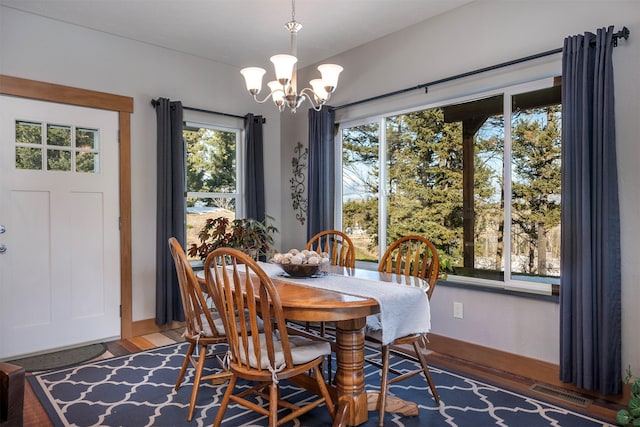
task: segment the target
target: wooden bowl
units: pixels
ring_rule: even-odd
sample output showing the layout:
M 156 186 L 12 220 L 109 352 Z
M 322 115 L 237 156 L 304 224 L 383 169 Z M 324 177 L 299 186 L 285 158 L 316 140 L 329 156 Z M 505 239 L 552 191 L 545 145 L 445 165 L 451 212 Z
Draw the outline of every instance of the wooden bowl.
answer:
M 317 273 L 320 269 L 320 265 L 302 264 L 280 264 L 281 268 L 288 274 L 293 277 L 310 277 Z

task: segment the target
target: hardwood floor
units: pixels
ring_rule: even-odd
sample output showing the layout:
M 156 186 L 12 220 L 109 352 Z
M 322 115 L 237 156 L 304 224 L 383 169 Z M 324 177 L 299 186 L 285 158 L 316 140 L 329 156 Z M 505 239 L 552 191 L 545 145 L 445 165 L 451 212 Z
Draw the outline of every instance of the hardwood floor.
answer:
M 442 369 L 449 370 L 483 381 L 483 380 L 501 387 L 545 401 L 575 410 L 577 412 L 585 413 L 598 418 L 606 420 L 612 424 L 615 424 L 616 412 L 623 408 L 618 404 L 600 399 L 595 399 L 591 396 L 578 394 L 581 396 L 593 402 L 587 407 L 579 406 L 562 399 L 555 398 L 545 395 L 538 395 L 530 390 L 533 385 L 539 383 L 531 379 L 492 369 L 465 361 L 436 353 L 430 353 L 428 357 L 429 363 Z M 572 394 L 577 394 L 574 391 L 566 390 Z
M 431 352 L 428 357 L 429 363 L 440 368 L 457 372 L 479 380 L 483 380 L 510 390 L 535 397 L 535 394 L 528 389 L 534 384 L 533 380 L 492 369 L 448 356 Z M 181 329 L 160 332 L 124 340 L 119 340 L 106 343 L 108 348 L 107 352 L 98 359 L 101 359 L 128 354 L 183 341 Z M 587 407 L 578 406 L 559 399 L 554 399 L 547 396 L 540 396 L 539 399 L 574 409 L 574 410 L 607 420 L 615 425 L 615 414 L 622 407 L 615 403 L 591 397 L 592 403 Z M 53 426 L 46 413 L 27 381 L 25 385 L 24 427 L 48 427 Z

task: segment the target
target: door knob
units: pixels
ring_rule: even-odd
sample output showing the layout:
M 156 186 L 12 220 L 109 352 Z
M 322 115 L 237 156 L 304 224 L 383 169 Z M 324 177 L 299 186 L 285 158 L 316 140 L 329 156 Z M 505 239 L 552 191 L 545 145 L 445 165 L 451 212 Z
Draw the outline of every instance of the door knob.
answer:
M 5 226 L 1 225 L 0 226 L 0 234 L 1 234 L 5 233 L 6 229 Z
M 7 248 L 5 244 L 0 244 L 0 253 L 3 253 L 7 251 Z

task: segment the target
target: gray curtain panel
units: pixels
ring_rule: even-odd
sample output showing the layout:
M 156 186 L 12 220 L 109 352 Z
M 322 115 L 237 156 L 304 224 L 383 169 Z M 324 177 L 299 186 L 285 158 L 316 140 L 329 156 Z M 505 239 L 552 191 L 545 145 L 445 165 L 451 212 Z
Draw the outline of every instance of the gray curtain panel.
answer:
M 621 393 L 621 303 L 620 232 L 614 106 L 614 82 L 612 58 L 613 44 L 613 27 L 598 30 L 597 34 L 587 33 L 566 38 L 563 49 L 563 67 L 562 102 L 563 106 L 561 272 L 560 301 L 560 377 L 562 381 L 590 390 L 596 390 L 608 395 Z
M 172 102 L 164 98 L 159 98 L 156 103 L 157 127 L 157 223 L 156 246 L 156 323 L 161 326 L 174 321 L 184 321 L 184 317 L 178 281 L 173 260 L 169 250 L 168 239 L 174 236 L 183 246 L 185 242 L 185 147 L 182 133 L 183 129 L 183 110 L 181 102 L 177 101 Z
M 334 137 L 335 115 L 334 109 L 326 105 L 319 111 L 309 109 L 309 153 L 308 180 L 307 241 L 320 231 L 334 228 L 335 168 L 335 150 Z
M 244 123 L 245 137 L 246 159 L 245 177 L 246 187 L 245 197 L 246 217 L 255 219 L 264 223 L 266 214 L 265 201 L 264 170 L 263 143 L 263 117 L 259 115 L 255 116 L 249 113 L 245 116 Z

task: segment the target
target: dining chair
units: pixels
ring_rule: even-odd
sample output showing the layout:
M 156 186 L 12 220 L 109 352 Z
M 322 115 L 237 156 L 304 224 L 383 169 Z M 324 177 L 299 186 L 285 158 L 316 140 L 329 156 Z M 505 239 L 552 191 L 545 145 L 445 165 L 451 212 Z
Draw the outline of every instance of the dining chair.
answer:
M 319 232 L 312 237 L 306 244 L 305 249 L 309 250 L 313 250 L 319 253 L 326 252 L 329 256 L 330 264 L 340 266 L 351 268 L 355 267 L 355 247 L 348 235 L 338 230 L 331 229 Z M 321 321 L 317 325 L 320 337 L 326 337 L 326 322 Z M 327 362 L 327 377 L 329 382 L 331 382 L 332 368 L 331 356 L 329 356 Z M 311 325 L 308 321 L 305 326 L 305 331 L 310 331 Z M 293 333 L 299 333 L 297 330 Z
M 418 235 L 409 235 L 400 238 L 393 242 L 386 250 L 378 265 L 378 271 L 383 272 L 416 277 L 426 280 L 429 285 L 427 294 L 430 299 L 436 285 L 440 267 L 439 260 L 435 246 L 425 237 Z
M 351 268 L 355 267 L 355 247 L 349 236 L 338 230 L 331 229 L 322 231 L 314 235 L 306 244 L 305 249 L 309 250 L 313 250 L 319 253 L 326 253 L 329 255 L 330 265 L 342 266 Z M 325 335 L 325 322 L 319 322 L 319 333 L 323 338 Z M 306 328 L 307 331 L 311 328 L 308 322 Z
M 379 412 L 379 426 L 383 425 L 388 386 L 419 374 L 423 373 L 436 402 L 440 403 L 439 395 L 429 371 L 425 356 L 422 350 L 426 348 L 427 340 L 426 334 L 413 334 L 398 338 L 388 345 L 381 345 L 381 353 L 372 357 L 367 357 L 367 361 L 381 368 L 381 385 L 377 408 Z M 383 272 L 417 277 L 425 280 L 428 284 L 427 295 L 430 300 L 437 282 L 439 271 L 439 258 L 435 247 L 427 238 L 417 235 L 409 235 L 398 239 L 388 247 L 378 265 L 378 271 Z M 401 345 L 411 345 L 422 368 L 408 372 L 399 372 L 389 366 L 390 347 Z M 367 327 L 365 334 L 368 341 L 381 342 L 381 329 Z M 396 376 L 389 381 L 389 372 Z M 375 359 L 381 357 L 381 364 Z M 403 353 L 398 352 L 402 357 Z
M 355 264 L 355 246 L 349 237 L 344 233 L 338 230 L 324 230 L 313 236 L 306 244 L 305 249 L 309 250 L 313 250 L 319 253 L 325 252 L 328 253 L 331 265 L 336 265 L 354 268 Z
M 200 285 L 192 269 L 180 244 L 175 238 L 171 237 L 169 241 L 169 245 L 176 269 L 184 312 L 186 328 L 183 336 L 189 344 L 175 387 L 176 392 L 180 387 L 189 364 L 195 369 L 191 396 L 187 419 L 191 421 L 193 417 L 199 387 L 202 382 L 210 380 L 214 383 L 221 383 L 231 378 L 231 373 L 223 368 L 222 357 L 226 352 L 226 346 L 224 351 L 209 354 L 209 347 L 227 342 L 222 320 L 213 307 L 212 303 Z M 218 358 L 221 369 L 207 375 L 203 375 L 206 359 Z
M 215 250 L 207 256 L 204 267 L 207 287 L 221 316 L 229 343 L 228 366 L 232 375 L 214 421 L 214 426 L 220 426 L 229 402 L 233 401 L 269 418 L 269 426 L 274 427 L 289 421 L 324 403 L 334 419 L 335 407 L 323 378 L 320 368 L 326 356 L 332 351 L 329 342 L 313 340 L 298 336 L 289 336 L 280 299 L 276 287 L 261 267 L 247 255 L 236 249 L 224 247 Z M 320 398 L 307 400 L 302 406 L 283 400 L 280 395 L 280 381 L 300 378 L 302 383 L 315 390 Z M 255 394 L 269 402 L 268 409 L 244 398 L 249 394 Z M 238 379 L 243 379 L 255 384 L 247 390 L 234 394 Z M 278 420 L 278 407 L 290 409 L 291 413 Z M 260 332 L 257 318 L 262 318 L 265 332 Z

